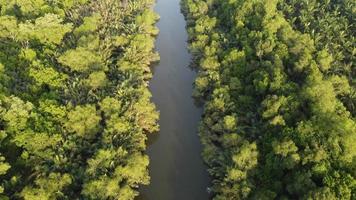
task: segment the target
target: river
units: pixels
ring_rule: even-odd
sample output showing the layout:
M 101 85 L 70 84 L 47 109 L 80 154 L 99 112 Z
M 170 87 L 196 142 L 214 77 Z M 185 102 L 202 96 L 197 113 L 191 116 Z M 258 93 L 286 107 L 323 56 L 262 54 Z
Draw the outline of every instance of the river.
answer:
M 156 41 L 156 49 L 159 53 L 161 58 L 160 63 L 154 67 L 154 75 L 150 83 L 150 90 L 153 96 L 152 101 L 156 104 L 157 108 L 160 112 L 160 132 L 154 136 L 150 136 L 147 152 L 150 158 L 150 165 L 149 167 L 151 182 L 149 186 L 141 186 L 139 200 L 205 200 L 209 199 L 207 189 L 209 182 L 209 177 L 202 159 L 201 154 L 202 147 L 197 132 L 198 126 L 202 112 L 202 109 L 196 106 L 192 97 L 192 87 L 196 73 L 189 68 L 191 57 L 187 48 L 187 40 L 186 23 L 184 17 L 180 11 L 180 0 L 158 0 L 154 9 L 160 16 L 160 20 L 157 24 L 160 31 Z

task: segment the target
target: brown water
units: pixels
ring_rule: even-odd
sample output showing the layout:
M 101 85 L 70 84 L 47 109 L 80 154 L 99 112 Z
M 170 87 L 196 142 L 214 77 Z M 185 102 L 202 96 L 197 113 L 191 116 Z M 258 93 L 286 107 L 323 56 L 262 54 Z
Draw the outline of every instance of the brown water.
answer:
M 187 33 L 185 27 L 186 23 L 183 16 L 180 11 L 179 0 L 158 0 L 154 10 L 162 17 L 157 25 L 160 31 L 160 33 L 157 39 L 156 46 L 161 58 L 160 62 L 154 69 L 154 74 L 153 78 L 150 82 L 150 89 L 153 95 L 153 101 L 160 112 L 160 131 L 157 135 L 150 138 L 149 145 L 147 152 L 150 158 L 150 169 L 151 182 L 149 186 L 141 187 L 140 191 L 141 195 L 138 199 L 143 200 L 208 200 L 207 188 L 209 183 L 209 179 L 207 171 L 200 154 L 202 149 L 197 132 L 198 126 L 202 112 L 201 108 L 196 107 L 192 98 L 192 85 L 196 75 L 192 70 L 188 67 L 191 61 L 191 57 L 187 49 Z

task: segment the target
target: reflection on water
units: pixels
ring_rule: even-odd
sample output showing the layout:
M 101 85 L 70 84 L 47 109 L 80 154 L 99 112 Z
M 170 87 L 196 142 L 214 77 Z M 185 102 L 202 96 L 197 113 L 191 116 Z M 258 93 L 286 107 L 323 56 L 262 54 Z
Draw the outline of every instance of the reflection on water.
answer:
M 142 200 L 204 200 L 208 199 L 207 187 L 210 181 L 201 157 L 201 145 L 197 133 L 198 126 L 202 110 L 194 104 L 193 98 L 191 98 L 192 90 L 192 85 L 196 75 L 194 71 L 189 68 L 191 57 L 187 49 L 187 37 L 184 18 L 180 11 L 179 0 L 158 0 L 155 9 L 161 18 L 157 25 L 160 31 L 156 44 L 156 48 L 160 54 L 161 60 L 154 69 L 154 74 L 153 78 L 150 82 L 150 89 L 153 95 L 152 101 L 155 103 L 160 113 L 160 132 L 153 136 L 149 136 L 147 152 L 150 158 L 150 168 L 151 184 L 140 188 L 141 196 L 136 199 Z

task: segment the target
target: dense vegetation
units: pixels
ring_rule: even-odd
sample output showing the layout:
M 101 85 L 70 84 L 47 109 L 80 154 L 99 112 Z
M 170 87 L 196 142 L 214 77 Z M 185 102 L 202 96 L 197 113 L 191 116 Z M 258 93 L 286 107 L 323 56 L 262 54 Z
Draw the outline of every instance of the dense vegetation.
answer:
M 24 0 L 0 0 L 0 160 L 0 199 L 50 200 L 55 199 L 133 199 L 137 194 L 136 188 L 141 184 L 149 184 L 149 178 L 147 170 L 148 158 L 144 155 L 146 134 L 157 131 L 158 127 L 157 123 L 158 115 L 150 101 L 150 94 L 147 88 L 147 81 L 151 75 L 149 66 L 151 62 L 158 60 L 158 55 L 153 51 L 154 37 L 158 32 L 154 25 L 158 17 L 151 9 L 153 0 Z
M 235 199 L 356 199 L 356 121 L 351 114 L 355 114 L 354 60 L 355 52 L 354 22 L 355 16 L 354 1 L 260 0 L 182 0 L 182 7 L 187 19 L 191 53 L 194 55 L 194 65 L 198 71 L 194 95 L 204 101 L 204 114 L 200 127 L 200 133 L 204 147 L 203 155 L 213 180 L 211 189 L 216 200 Z
M 338 81 L 342 85 L 346 77 L 349 81 L 350 85 L 350 90 L 346 91 L 342 94 L 338 94 L 338 98 L 340 98 L 346 107 L 355 118 L 356 114 L 356 45 L 356 9 L 356 1 L 348 0 L 321 1 L 295 0 L 287 0 L 285 1 L 280 1 L 278 8 L 283 11 L 287 20 L 292 24 L 294 28 L 304 33 L 308 33 L 314 41 L 316 49 L 321 52 L 322 56 L 327 56 L 324 52 L 328 52 L 331 55 L 329 68 L 322 71 L 327 75 L 338 75 Z M 340 78 L 344 76 L 345 78 Z

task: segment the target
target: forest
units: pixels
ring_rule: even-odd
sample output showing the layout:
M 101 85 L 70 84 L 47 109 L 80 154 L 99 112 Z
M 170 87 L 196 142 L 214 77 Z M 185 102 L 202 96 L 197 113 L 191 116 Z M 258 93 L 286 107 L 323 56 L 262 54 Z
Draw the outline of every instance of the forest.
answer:
M 344 199 L 356 199 L 356 129 L 355 110 L 356 100 L 355 35 L 356 31 L 355 14 L 356 2 L 351 0 L 228 0 L 182 0 L 182 10 L 187 18 L 190 48 L 194 58 L 192 65 L 199 73 L 195 81 L 194 96 L 204 103 L 204 112 L 199 131 L 204 148 L 203 155 L 212 179 L 211 189 L 214 200 L 257 199 L 314 199 L 321 200 Z
M 78 199 L 112 199 L 129 200 L 138 195 L 137 186 L 148 184 L 150 179 L 147 168 L 149 161 L 145 152 L 147 135 L 158 130 L 158 112 L 150 100 L 151 95 L 147 86 L 151 75 L 150 64 L 160 59 L 154 48 L 154 41 L 158 31 L 155 26 L 158 16 L 151 8 L 154 0 L 30 0 L 0 0 L 0 172 L 0 200 L 17 199 L 31 200 Z
M 202 105 L 202 116 L 197 128 L 203 149 L 201 165 L 207 169 L 193 168 L 199 172 L 208 170 L 210 182 L 194 181 L 195 177 L 186 177 L 187 181 L 205 186 L 203 193 L 215 200 L 239 200 L 243 199 L 262 200 L 278 199 L 325 200 L 355 200 L 356 194 L 356 0 L 158 0 L 160 2 L 178 2 L 186 21 L 190 56 L 183 54 L 170 55 L 174 46 L 167 47 L 167 52 L 158 52 L 162 45 L 172 44 L 164 40 L 177 40 L 175 25 L 176 15 L 162 16 L 153 9 L 157 0 L 0 0 L 0 200 L 139 200 L 141 188 L 150 184 L 150 161 L 158 162 L 149 156 L 149 137 L 161 134 L 159 103 L 153 102 L 150 81 L 154 76 L 153 66 L 160 61 L 160 54 L 172 60 L 171 67 L 178 67 L 171 55 L 183 60 L 189 56 L 193 70 L 197 72 L 193 86 L 193 98 Z M 178 191 L 175 176 L 182 176 L 191 169 L 178 162 L 181 156 L 187 155 L 196 143 L 182 133 L 167 140 L 177 143 L 159 147 L 161 155 L 172 156 L 172 160 L 159 160 L 162 165 L 162 173 L 175 183 L 165 188 Z M 175 112 L 166 122 L 167 130 L 181 131 L 174 124 L 185 122 L 182 118 L 193 113 L 182 113 L 184 109 L 191 109 L 179 95 L 188 89 L 178 84 L 174 88 L 162 81 L 159 88 L 166 87 L 165 91 L 177 89 L 156 102 L 171 101 L 173 97 L 182 100 L 164 107 Z M 176 76 L 183 82 L 188 82 L 191 74 L 180 77 L 179 70 L 162 73 L 171 84 L 182 83 L 171 77 Z M 157 23 L 161 17 L 167 17 L 171 26 L 161 28 L 171 35 L 156 42 L 160 30 Z M 179 191 L 188 191 L 182 184 Z M 150 194 L 159 193 L 164 191 L 152 190 Z M 143 200 L 172 200 L 149 198 Z

